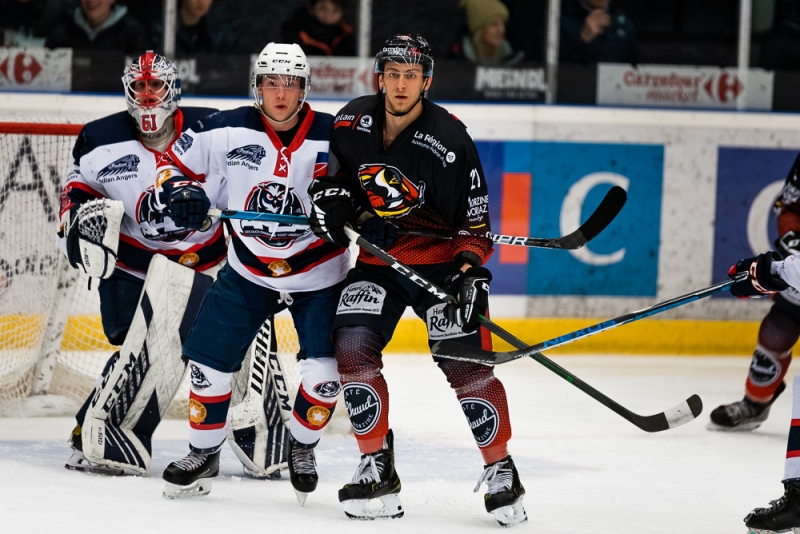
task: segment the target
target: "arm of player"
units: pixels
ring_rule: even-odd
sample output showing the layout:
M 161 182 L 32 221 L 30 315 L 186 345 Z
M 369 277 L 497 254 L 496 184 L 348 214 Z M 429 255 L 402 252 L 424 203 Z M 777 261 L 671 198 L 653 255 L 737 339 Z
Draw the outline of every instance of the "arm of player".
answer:
M 747 273 L 746 277 L 742 280 L 735 282 L 730 289 L 731 294 L 739 298 L 748 298 L 774 294 L 787 289 L 790 285 L 795 288 L 800 287 L 800 256 L 791 256 L 785 260 L 781 260 L 779 254 L 772 252 L 768 252 L 755 257 L 742 259 L 729 269 L 728 278 L 735 278 L 743 273 Z

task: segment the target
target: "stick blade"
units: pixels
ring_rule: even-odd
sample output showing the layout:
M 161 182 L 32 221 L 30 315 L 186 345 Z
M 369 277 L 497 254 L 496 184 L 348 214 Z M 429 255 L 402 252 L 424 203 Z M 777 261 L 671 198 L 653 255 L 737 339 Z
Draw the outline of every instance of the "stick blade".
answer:
M 625 190 L 618 186 L 613 186 L 603 199 L 598 207 L 581 227 L 575 233 L 580 235 L 580 242 L 578 249 L 599 235 L 615 218 L 623 208 L 627 200 L 627 194 Z
M 697 418 L 702 412 L 703 407 L 701 398 L 695 394 L 676 406 L 666 411 L 652 416 L 646 417 L 637 416 L 631 421 L 641 429 L 648 432 L 658 432 L 678 427 L 683 425 Z

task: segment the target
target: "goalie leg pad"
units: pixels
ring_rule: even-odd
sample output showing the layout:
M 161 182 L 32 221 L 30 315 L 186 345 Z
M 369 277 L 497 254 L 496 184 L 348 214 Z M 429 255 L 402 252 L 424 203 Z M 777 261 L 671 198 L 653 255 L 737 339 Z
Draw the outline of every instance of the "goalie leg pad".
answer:
M 190 393 L 189 416 L 190 424 L 189 441 L 191 450 L 199 454 L 212 454 L 218 451 L 224 442 L 230 429 L 230 424 L 227 417 L 231 399 L 231 379 L 232 373 L 218 371 L 199 363 L 190 361 Z
M 120 356 L 98 387 L 86 412 L 82 433 L 83 452 L 90 462 L 145 474 L 151 461 L 151 447 L 150 438 L 166 412 L 185 375 L 186 365 L 181 356 L 181 345 L 189 330 L 204 294 L 212 282 L 211 278 L 170 261 L 156 254 L 150 264 L 148 274 L 132 323 L 120 351 Z
M 333 414 L 337 402 L 336 398 L 340 391 L 339 375 L 335 358 L 315 358 L 301 360 L 301 383 L 295 399 L 294 407 L 290 421 L 291 436 L 300 444 L 314 446 L 318 442 Z

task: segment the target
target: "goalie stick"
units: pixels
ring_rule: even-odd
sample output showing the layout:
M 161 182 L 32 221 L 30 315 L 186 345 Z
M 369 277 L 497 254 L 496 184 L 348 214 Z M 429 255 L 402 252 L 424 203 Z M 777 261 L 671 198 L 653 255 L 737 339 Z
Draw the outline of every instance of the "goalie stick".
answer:
M 565 380 L 642 430 L 649 432 L 658 432 L 682 425 L 696 418 L 702 411 L 702 402 L 699 396 L 695 394 L 671 409 L 651 416 L 641 416 L 631 411 L 605 395 L 540 353 L 535 351 L 529 356 Z M 349 227 L 345 227 L 346 233 L 352 240 L 392 268 L 444 302 L 454 302 L 454 298 L 378 247 L 370 243 Z M 519 349 L 527 349 L 526 344 L 485 317 L 481 317 L 481 324 L 502 339 Z
M 627 198 L 625 190 L 615 185 L 610 189 L 597 208 L 590 216 L 584 224 L 570 234 L 557 238 L 541 238 L 496 234 L 491 236 L 494 243 L 500 245 L 510 245 L 540 248 L 574 250 L 584 246 L 602 232 L 614 219 L 625 205 Z M 287 224 L 308 225 L 308 218 L 304 216 L 299 216 L 246 211 L 210 209 L 208 213 L 208 217 L 215 217 L 225 219 L 236 219 L 256 221 L 276 222 Z M 451 239 L 452 235 L 438 232 L 413 229 L 398 229 L 398 234 L 445 239 Z

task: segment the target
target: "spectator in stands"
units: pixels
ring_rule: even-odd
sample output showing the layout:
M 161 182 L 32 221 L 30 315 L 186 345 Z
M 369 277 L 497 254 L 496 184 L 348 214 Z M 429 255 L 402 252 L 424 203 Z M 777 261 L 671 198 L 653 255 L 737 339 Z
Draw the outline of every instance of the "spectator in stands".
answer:
M 487 66 L 509 66 L 519 63 L 524 57 L 524 51 L 515 51 L 505 37 L 509 12 L 506 6 L 499 0 L 462 0 L 460 5 L 464 10 L 467 22 L 468 30 L 458 41 L 452 45 L 448 57 L 459 59 L 466 59 L 478 65 Z
M 45 46 L 49 48 L 67 47 L 72 49 L 101 51 L 110 50 L 119 50 L 131 55 L 137 55 L 149 47 L 147 33 L 141 25 L 127 14 L 127 6 L 115 6 L 115 0 L 80 0 L 80 7 L 76 7 L 71 19 L 61 22 L 48 34 Z
M 45 38 L 52 27 L 58 22 L 63 10 L 62 0 L 0 0 L 0 37 L 4 46 L 34 47 L 44 47 Z
M 562 61 L 580 63 L 592 63 L 604 62 L 637 64 L 640 60 L 639 46 L 632 21 L 609 0 L 562 0 L 560 55 Z
M 306 55 L 339 56 L 354 56 L 356 52 L 356 45 L 352 27 L 342 21 L 343 12 L 345 7 L 345 0 L 309 0 L 309 5 L 298 9 L 281 27 L 282 41 L 286 43 L 296 43 L 301 46 Z
M 236 37 L 222 25 L 209 23 L 207 15 L 211 7 L 213 0 L 179 0 L 179 25 L 176 37 L 176 52 L 178 56 L 191 55 L 202 53 L 225 54 L 236 53 L 238 48 Z

